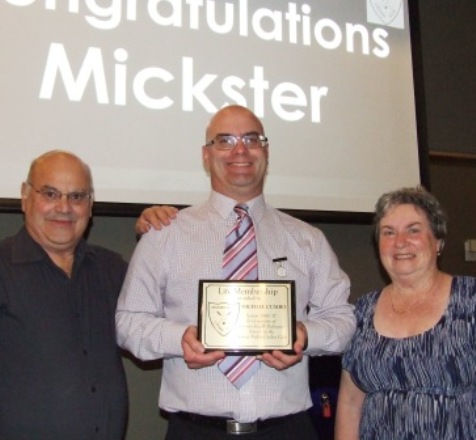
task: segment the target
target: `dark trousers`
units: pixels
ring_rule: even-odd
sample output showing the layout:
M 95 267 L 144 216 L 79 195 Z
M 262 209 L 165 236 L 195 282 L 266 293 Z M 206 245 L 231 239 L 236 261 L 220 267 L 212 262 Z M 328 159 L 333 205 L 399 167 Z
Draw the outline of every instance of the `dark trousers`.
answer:
M 185 419 L 176 414 L 170 414 L 167 434 L 165 440 L 254 440 L 258 439 L 279 440 L 317 440 L 318 436 L 308 413 L 303 412 L 291 417 L 287 418 L 281 423 L 277 423 L 259 430 L 254 433 L 238 435 L 227 434 L 225 430 L 218 427 L 200 423 Z

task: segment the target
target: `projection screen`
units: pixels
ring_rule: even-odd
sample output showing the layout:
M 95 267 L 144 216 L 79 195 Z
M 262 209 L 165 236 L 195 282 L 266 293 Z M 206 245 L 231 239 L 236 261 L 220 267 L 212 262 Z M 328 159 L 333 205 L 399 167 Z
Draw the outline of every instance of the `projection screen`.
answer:
M 421 182 L 408 5 L 406 0 L 317 0 L 311 1 L 227 0 L 0 0 L 1 67 L 1 160 L 0 199 L 16 199 L 32 158 L 50 149 L 69 149 L 90 164 L 94 175 L 95 201 L 117 204 L 142 204 L 163 203 L 188 206 L 206 199 L 210 181 L 202 166 L 201 149 L 208 120 L 220 107 L 235 103 L 251 108 L 263 121 L 270 144 L 270 162 L 265 188 L 266 200 L 279 209 L 294 210 L 370 213 L 381 192 Z

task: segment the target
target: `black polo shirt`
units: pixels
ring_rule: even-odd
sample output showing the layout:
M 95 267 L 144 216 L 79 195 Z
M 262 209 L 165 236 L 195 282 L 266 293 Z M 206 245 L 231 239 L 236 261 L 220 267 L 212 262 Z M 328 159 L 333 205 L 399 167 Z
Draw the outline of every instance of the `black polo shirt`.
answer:
M 116 302 L 126 271 L 126 263 L 118 254 L 82 241 L 77 246 L 71 279 L 54 264 L 43 249 L 22 228 L 18 234 L 0 242 L 0 440 L 58 440 L 123 439 L 127 415 L 127 392 L 124 371 L 115 338 L 115 314 Z

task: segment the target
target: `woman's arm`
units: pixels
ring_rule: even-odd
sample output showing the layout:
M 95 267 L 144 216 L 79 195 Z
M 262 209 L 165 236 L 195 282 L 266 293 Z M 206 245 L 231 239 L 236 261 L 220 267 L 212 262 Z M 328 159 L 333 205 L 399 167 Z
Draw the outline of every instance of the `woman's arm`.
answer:
M 337 404 L 335 431 L 335 440 L 358 440 L 359 436 L 358 434 L 362 408 L 365 397 L 365 393 L 356 386 L 347 370 L 343 370 L 342 372 L 338 397 Z

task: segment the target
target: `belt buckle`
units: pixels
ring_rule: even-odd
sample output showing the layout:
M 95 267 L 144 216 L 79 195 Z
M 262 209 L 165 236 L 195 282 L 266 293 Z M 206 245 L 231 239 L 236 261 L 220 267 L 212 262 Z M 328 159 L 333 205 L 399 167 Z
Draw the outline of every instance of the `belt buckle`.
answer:
M 226 420 L 226 430 L 227 434 L 238 435 L 248 434 L 257 432 L 257 422 L 251 422 L 241 423 L 235 420 Z

